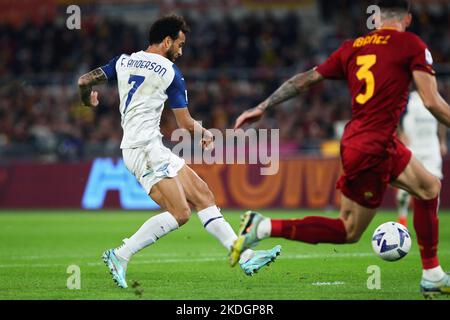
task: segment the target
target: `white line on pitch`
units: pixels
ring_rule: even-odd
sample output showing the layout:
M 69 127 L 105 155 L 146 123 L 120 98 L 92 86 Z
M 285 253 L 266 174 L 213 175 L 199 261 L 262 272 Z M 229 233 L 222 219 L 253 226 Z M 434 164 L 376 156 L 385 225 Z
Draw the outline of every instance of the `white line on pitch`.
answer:
M 219 261 L 227 260 L 225 255 L 216 255 L 212 257 L 190 258 L 173 258 L 163 259 L 159 258 L 154 259 L 138 260 L 133 261 L 132 264 L 154 264 L 177 263 L 196 263 Z M 362 253 L 345 253 L 323 254 L 285 254 L 280 256 L 281 259 L 295 259 L 293 260 L 308 259 L 333 258 L 361 258 L 371 256 L 375 257 L 373 253 L 366 252 Z M 0 264 L 0 268 L 17 268 L 28 267 L 37 268 L 60 267 L 64 267 L 68 265 L 59 263 L 52 264 L 50 263 L 45 264 L 39 263 L 31 263 L 27 264 Z M 102 265 L 102 262 L 83 262 L 78 264 L 80 265 L 95 266 Z M 409 255 L 418 255 L 418 253 L 412 253 Z M 70 263 L 78 263 L 75 261 L 71 260 Z M 442 251 L 440 255 L 444 255 Z
M 330 286 L 343 285 L 346 283 L 342 281 L 334 281 L 332 282 L 315 282 L 311 284 L 314 286 Z

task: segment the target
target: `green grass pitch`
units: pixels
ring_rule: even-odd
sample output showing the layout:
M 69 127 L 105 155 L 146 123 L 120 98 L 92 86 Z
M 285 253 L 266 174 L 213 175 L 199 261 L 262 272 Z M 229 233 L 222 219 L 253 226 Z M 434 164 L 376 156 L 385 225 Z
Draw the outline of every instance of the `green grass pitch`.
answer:
M 0 215 L 0 299 L 146 299 L 185 300 L 198 299 L 229 300 L 240 299 L 244 300 L 357 299 L 424 299 L 418 290 L 421 273 L 419 254 L 410 216 L 413 245 L 411 252 L 402 260 L 395 262 L 384 262 L 372 252 L 370 239 L 373 231 L 378 224 L 396 219 L 395 213 L 379 212 L 359 243 L 352 245 L 310 245 L 282 239 L 272 239 L 261 242 L 258 248 L 268 248 L 277 244 L 282 244 L 282 254 L 275 263 L 251 277 L 245 276 L 238 266 L 230 268 L 227 263 L 227 255 L 220 243 L 205 231 L 195 214 L 187 224 L 136 255 L 129 265 L 127 277 L 130 288 L 125 290 L 116 287 L 100 257 L 104 250 L 119 245 L 122 239 L 130 235 L 149 217 L 156 213 L 115 211 L 84 212 L 2 211 Z M 450 269 L 450 212 L 440 212 L 440 257 L 442 266 Z M 67 281 L 71 274 L 66 272 L 70 265 L 80 266 L 81 290 L 68 290 Z M 381 289 L 368 290 L 368 266 L 377 265 L 381 272 Z M 321 213 L 267 210 L 263 214 L 280 218 L 291 218 Z M 223 211 L 233 228 L 238 229 L 240 211 Z M 337 212 L 328 212 L 326 216 L 337 217 Z M 140 284 L 135 289 L 130 286 L 136 282 Z

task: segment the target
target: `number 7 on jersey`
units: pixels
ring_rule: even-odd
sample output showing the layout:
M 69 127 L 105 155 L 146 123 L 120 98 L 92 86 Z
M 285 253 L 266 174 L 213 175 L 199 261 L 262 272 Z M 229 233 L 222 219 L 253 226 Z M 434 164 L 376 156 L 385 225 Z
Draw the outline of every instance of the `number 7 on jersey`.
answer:
M 125 116 L 126 111 L 133 96 L 137 90 L 142 84 L 144 82 L 145 78 L 144 76 L 135 75 L 131 74 L 129 79 L 128 82 L 129 84 L 134 83 L 128 94 L 123 113 Z

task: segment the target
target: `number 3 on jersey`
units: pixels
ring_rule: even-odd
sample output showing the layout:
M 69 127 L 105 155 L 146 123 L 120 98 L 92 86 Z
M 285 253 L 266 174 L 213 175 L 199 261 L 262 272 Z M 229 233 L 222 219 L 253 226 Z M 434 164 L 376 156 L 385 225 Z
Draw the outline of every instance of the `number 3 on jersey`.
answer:
M 135 75 L 131 74 L 129 79 L 128 82 L 129 84 L 134 83 L 128 94 L 123 113 L 125 115 L 127 109 L 131 100 L 137 89 L 141 86 L 145 79 L 145 77 L 143 76 Z
M 373 74 L 370 70 L 376 63 L 377 58 L 376 55 L 366 55 L 362 56 L 357 56 L 357 64 L 360 68 L 356 75 L 359 81 L 366 81 L 366 91 L 364 94 L 360 93 L 356 98 L 356 102 L 360 104 L 364 104 L 373 97 L 374 93 L 375 85 L 375 79 Z

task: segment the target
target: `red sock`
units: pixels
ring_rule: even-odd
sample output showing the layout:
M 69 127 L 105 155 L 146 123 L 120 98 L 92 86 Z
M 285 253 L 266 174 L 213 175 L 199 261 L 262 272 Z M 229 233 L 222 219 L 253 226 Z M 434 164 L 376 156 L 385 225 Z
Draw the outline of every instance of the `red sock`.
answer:
M 271 220 L 272 229 L 271 234 L 272 237 L 282 237 L 288 239 L 300 241 L 312 244 L 323 243 L 330 243 L 341 244 L 346 242 L 346 237 L 347 235 L 344 224 L 341 219 L 333 219 L 322 217 L 307 217 L 303 219 L 277 220 Z
M 437 214 L 439 203 L 439 197 L 431 200 L 419 200 L 414 198 L 413 202 L 414 206 L 414 226 L 417 237 L 422 261 L 423 269 L 430 269 L 440 265 L 437 255 L 439 227 Z

